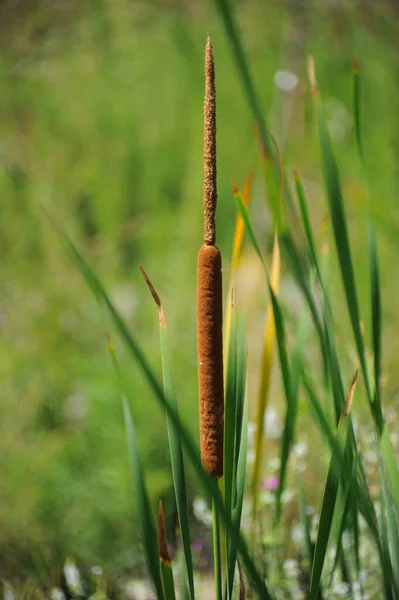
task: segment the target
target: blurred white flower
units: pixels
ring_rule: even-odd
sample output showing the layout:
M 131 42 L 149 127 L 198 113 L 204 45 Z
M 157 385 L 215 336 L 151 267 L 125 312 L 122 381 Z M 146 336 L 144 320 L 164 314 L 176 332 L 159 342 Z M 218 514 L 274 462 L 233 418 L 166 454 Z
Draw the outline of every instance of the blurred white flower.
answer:
M 81 392 L 77 392 L 68 397 L 65 402 L 63 410 L 65 417 L 70 421 L 75 423 L 83 420 L 87 413 L 89 408 L 88 401 L 85 395 Z
M 307 455 L 308 451 L 308 447 L 307 443 L 303 442 L 298 442 L 293 446 L 293 450 L 296 458 L 298 459 L 302 459 Z
M 136 310 L 138 302 L 137 299 L 137 295 L 134 289 L 131 284 L 121 284 L 112 291 L 112 299 L 116 307 L 125 319 L 129 319 L 132 318 Z
M 253 443 L 256 430 L 256 424 L 250 421 L 248 423 L 248 444 L 250 447 Z
M 277 412 L 274 408 L 268 408 L 265 414 L 265 435 L 271 438 L 280 438 L 282 434 L 283 428 L 282 422 Z
M 101 576 L 103 574 L 103 570 L 101 566 L 95 565 L 93 565 L 90 570 L 93 574 L 93 575 L 97 576 Z
M 280 70 L 275 73 L 274 79 L 274 83 L 276 87 L 280 90 L 286 92 L 290 92 L 294 90 L 298 84 L 298 77 L 293 73 L 287 70 Z
M 295 492 L 292 490 L 287 489 L 287 490 L 284 491 L 281 496 L 281 502 L 284 504 L 290 502 L 295 496 Z
M 328 116 L 328 124 L 331 135 L 334 141 L 340 141 L 344 139 L 352 128 L 353 120 L 346 106 L 340 101 L 334 98 L 329 98 L 326 102 L 326 112 Z
M 273 471 L 279 470 L 281 465 L 281 461 L 279 457 L 273 457 L 268 463 L 269 468 Z
M 293 525 L 291 532 L 293 542 L 299 546 L 302 546 L 304 542 L 305 538 L 305 532 L 303 527 L 301 523 L 296 523 L 298 524 Z
M 299 576 L 300 572 L 298 561 L 294 559 L 286 559 L 283 564 L 283 568 L 287 576 L 290 577 L 295 578 Z
M 65 594 L 64 593 L 62 589 L 55 587 L 51 589 L 50 596 L 51 600 L 66 600 Z
M 7 584 L 6 584 L 4 588 L 4 597 L 3 595 L 4 600 L 16 600 L 16 597 L 14 592 L 11 586 Z
M 209 526 L 212 524 L 212 513 L 209 509 L 204 499 L 198 497 L 193 500 L 193 510 L 194 514 L 198 521 L 202 522 L 204 525 Z
M 338 582 L 334 584 L 333 589 L 334 593 L 338 596 L 342 598 L 347 598 L 349 593 L 350 588 L 347 582 Z
M 74 595 L 83 596 L 84 594 L 83 588 L 83 584 L 80 573 L 76 565 L 73 561 L 67 559 L 64 565 L 63 569 L 66 582 L 68 588 Z
M 261 503 L 267 506 L 272 506 L 275 501 L 275 496 L 272 492 L 268 491 L 266 491 L 261 493 L 260 498 Z
M 248 465 L 252 465 L 255 461 L 255 453 L 253 450 L 249 450 L 247 453 L 247 463 Z

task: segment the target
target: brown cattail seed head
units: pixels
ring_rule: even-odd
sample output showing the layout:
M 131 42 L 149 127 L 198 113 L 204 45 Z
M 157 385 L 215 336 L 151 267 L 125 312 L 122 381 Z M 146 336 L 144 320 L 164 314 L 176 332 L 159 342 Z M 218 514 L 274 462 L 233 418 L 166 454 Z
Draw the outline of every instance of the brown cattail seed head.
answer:
M 216 162 L 216 104 L 214 63 L 212 45 L 208 34 L 205 52 L 205 87 L 204 110 L 204 181 L 203 194 L 204 216 L 204 243 L 210 245 L 214 245 L 216 240 L 215 233 L 215 214 L 217 198 L 217 185 L 216 181 L 217 177 Z
M 201 458 L 204 468 L 214 477 L 221 477 L 223 473 L 224 400 L 223 379 L 222 304 L 222 281 L 221 258 L 220 252 L 217 247 L 205 244 L 200 249 L 198 257 L 197 308 L 198 377 L 199 381 L 200 425 L 200 438 Z

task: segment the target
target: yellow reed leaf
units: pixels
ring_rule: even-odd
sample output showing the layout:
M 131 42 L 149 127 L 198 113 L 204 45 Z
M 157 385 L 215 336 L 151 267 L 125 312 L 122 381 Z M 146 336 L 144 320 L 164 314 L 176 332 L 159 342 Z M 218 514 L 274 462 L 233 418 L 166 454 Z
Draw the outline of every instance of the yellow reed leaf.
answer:
M 269 301 L 266 311 L 266 315 L 262 356 L 261 363 L 261 377 L 258 396 L 256 422 L 255 460 L 253 476 L 253 518 L 255 519 L 257 510 L 259 487 L 259 480 L 261 472 L 263 453 L 264 429 L 264 417 L 268 404 L 275 343 L 275 326 L 272 305 Z M 275 294 L 278 294 L 280 275 L 280 252 L 277 234 L 276 233 L 274 242 L 270 275 L 271 286 Z

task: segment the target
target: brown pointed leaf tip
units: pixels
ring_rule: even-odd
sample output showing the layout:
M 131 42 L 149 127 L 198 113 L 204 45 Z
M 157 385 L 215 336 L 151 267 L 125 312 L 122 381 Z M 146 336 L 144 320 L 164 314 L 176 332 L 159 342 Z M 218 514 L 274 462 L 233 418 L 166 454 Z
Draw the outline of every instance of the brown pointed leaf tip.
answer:
M 344 416 L 349 416 L 352 403 L 353 399 L 354 392 L 356 385 L 358 374 L 358 369 L 356 369 L 347 393 L 345 401 Z
M 159 318 L 162 325 L 166 326 L 166 321 L 164 313 L 160 298 L 152 284 L 151 280 L 150 279 L 146 273 L 143 267 L 140 265 L 140 269 L 142 273 L 147 285 L 150 292 L 158 308 L 159 312 Z
M 161 561 L 170 565 L 171 562 L 168 550 L 167 539 L 166 534 L 164 514 L 162 501 L 160 499 L 158 507 L 158 538 L 159 556 Z
M 359 63 L 358 58 L 356 55 L 353 59 L 353 73 L 357 75 L 358 73 L 359 75 Z
M 208 245 L 214 245 L 216 240 L 215 231 L 215 214 L 217 198 L 217 185 L 216 181 L 217 177 L 216 160 L 216 104 L 214 63 L 212 45 L 208 34 L 205 51 L 205 86 L 204 109 L 204 179 L 203 196 L 204 218 L 204 242 Z

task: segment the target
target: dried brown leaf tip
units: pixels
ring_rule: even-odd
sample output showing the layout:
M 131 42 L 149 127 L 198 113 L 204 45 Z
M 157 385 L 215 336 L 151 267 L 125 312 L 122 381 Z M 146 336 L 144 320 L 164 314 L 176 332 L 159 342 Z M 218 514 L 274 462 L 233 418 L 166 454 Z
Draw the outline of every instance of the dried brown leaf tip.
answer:
M 216 105 L 215 82 L 215 75 L 213 53 L 209 32 L 208 34 L 205 51 L 205 86 L 204 109 L 204 180 L 203 195 L 204 217 L 204 242 L 208 245 L 214 245 L 216 240 L 215 229 L 215 214 L 217 199 L 217 190 L 216 143 Z
M 156 304 L 159 311 L 159 315 L 160 323 L 165 326 L 166 326 L 166 321 L 162 306 L 161 301 L 150 279 L 146 273 L 143 267 L 140 265 L 140 269 L 142 273 L 148 288 Z
M 358 73 L 359 75 L 359 63 L 358 58 L 356 55 L 353 59 L 353 74 L 357 75 Z
M 161 561 L 170 565 L 171 563 L 170 557 L 169 555 L 167 541 L 165 523 L 163 505 L 160 499 L 158 507 L 158 538 L 159 556 Z
M 344 413 L 343 413 L 345 417 L 349 416 L 352 403 L 353 399 L 354 392 L 356 385 L 358 374 L 358 369 L 356 369 L 347 393 L 345 401 Z

